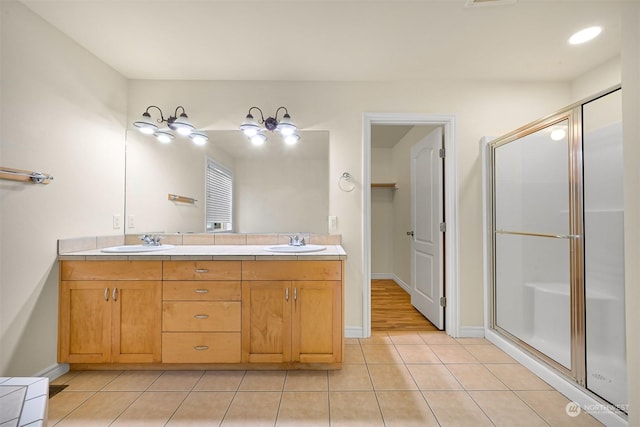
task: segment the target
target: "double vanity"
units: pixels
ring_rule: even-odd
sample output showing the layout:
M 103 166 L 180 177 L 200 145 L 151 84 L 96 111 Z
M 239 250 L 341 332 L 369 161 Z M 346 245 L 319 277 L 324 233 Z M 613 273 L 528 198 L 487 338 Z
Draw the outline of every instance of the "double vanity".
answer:
M 60 253 L 59 323 L 58 361 L 71 364 L 71 369 L 162 369 L 337 368 L 342 363 L 344 340 L 343 287 L 345 252 L 339 244 L 320 244 L 331 241 L 318 238 L 313 251 L 284 245 L 212 244 L 208 245 L 178 244 L 161 249 L 128 252 L 125 245 L 117 252 L 98 247 Z

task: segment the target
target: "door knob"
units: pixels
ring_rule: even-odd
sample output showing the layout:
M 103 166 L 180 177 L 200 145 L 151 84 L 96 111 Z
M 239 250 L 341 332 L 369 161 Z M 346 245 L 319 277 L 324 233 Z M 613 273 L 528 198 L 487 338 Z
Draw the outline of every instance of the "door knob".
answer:
M 409 231 L 405 233 L 408 235 L 406 236 L 412 236 L 413 238 L 414 234 L 414 231 Z

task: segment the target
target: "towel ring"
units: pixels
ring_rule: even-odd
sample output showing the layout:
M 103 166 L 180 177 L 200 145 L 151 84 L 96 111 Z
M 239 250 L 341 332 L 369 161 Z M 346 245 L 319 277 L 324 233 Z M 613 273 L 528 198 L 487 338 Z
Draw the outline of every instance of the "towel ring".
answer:
M 346 172 L 344 172 L 340 177 L 338 181 L 338 185 L 341 190 L 345 192 L 351 192 L 356 188 L 356 184 L 355 183 L 351 181 L 352 177 L 350 173 Z M 346 182 L 347 184 L 344 183 Z

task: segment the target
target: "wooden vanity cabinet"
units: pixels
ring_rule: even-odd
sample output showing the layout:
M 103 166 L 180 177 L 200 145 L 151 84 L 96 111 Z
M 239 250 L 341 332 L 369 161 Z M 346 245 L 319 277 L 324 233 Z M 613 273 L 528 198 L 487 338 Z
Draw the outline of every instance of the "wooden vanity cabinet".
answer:
M 287 362 L 314 363 L 338 363 L 342 361 L 343 330 L 342 309 L 342 261 L 245 261 L 242 265 L 243 269 L 242 296 L 243 303 L 242 314 L 243 363 L 283 363 Z
M 161 361 L 161 337 L 160 333 L 162 290 L 162 261 L 60 261 L 59 322 L 59 335 L 58 358 L 59 362 L 72 363 L 152 363 Z
M 190 260 L 134 261 L 121 260 L 95 261 L 62 260 L 60 264 L 59 323 L 58 361 L 80 365 L 127 364 L 136 369 L 146 362 L 152 369 L 163 364 L 195 365 L 218 364 L 269 364 L 275 367 L 307 364 L 336 365 L 343 361 L 343 262 L 338 260 L 194 261 Z
M 241 261 L 165 261 L 163 274 L 162 363 L 241 363 Z

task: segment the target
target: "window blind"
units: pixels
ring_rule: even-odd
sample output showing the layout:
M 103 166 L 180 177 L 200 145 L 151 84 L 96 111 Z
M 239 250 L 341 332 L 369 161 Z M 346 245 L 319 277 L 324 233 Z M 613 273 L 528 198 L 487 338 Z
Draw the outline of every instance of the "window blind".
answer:
M 231 229 L 232 217 L 232 211 L 233 177 L 232 172 L 227 169 L 223 166 L 208 158 L 207 164 L 206 183 L 206 216 L 207 228 L 221 229 Z M 214 223 L 224 224 L 227 226 L 214 226 Z

